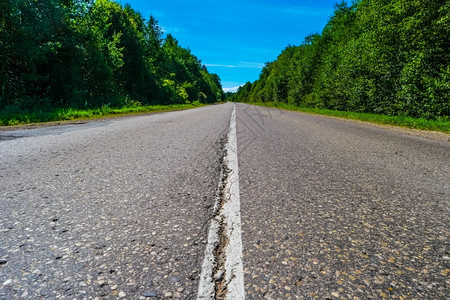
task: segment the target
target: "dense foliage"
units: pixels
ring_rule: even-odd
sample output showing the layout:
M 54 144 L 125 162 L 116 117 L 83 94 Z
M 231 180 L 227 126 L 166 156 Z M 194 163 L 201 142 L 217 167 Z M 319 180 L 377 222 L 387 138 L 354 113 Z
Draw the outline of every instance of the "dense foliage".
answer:
M 128 5 L 122 5 L 112 0 L 0 0 L 0 109 L 14 106 L 23 109 L 51 107 L 65 107 L 86 108 L 99 107 L 103 105 L 118 106 L 132 103 L 153 104 L 164 104 L 187 103 L 197 101 L 204 103 L 215 102 L 224 98 L 219 77 L 210 73 L 190 51 L 181 47 L 173 36 L 169 34 L 165 38 L 156 20 L 152 16 L 148 20 Z
M 447 118 L 450 114 L 450 44 L 450 1 L 434 0 L 361 0 L 349 5 L 344 2 L 336 5 L 334 13 L 322 33 L 308 36 L 300 46 L 288 46 L 275 61 L 265 65 L 257 82 L 244 84 L 232 99 L 236 101 L 255 102 L 281 102 L 299 106 L 386 114 L 429 118 Z

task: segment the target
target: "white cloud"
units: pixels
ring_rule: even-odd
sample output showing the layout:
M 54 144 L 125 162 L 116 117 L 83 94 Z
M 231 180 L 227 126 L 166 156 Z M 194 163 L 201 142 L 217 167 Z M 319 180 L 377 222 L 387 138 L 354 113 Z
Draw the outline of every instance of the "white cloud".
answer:
M 238 87 L 241 87 L 245 84 L 242 84 L 242 85 L 230 88 L 223 88 L 223 91 L 226 92 L 238 92 L 236 91 L 240 88 Z
M 205 64 L 206 67 L 222 67 L 231 68 L 235 68 L 238 66 L 231 65 L 215 64 Z
M 161 30 L 164 34 L 177 33 L 185 32 L 186 31 L 181 28 L 171 27 L 160 26 Z
M 236 65 L 217 64 L 205 64 L 206 67 L 216 67 L 233 68 L 254 68 L 261 69 L 265 66 L 264 65 L 263 63 L 243 62 L 240 62 Z
M 246 62 L 241 62 L 240 65 L 240 67 L 245 68 L 254 68 L 261 69 L 263 68 L 265 64 L 263 63 Z

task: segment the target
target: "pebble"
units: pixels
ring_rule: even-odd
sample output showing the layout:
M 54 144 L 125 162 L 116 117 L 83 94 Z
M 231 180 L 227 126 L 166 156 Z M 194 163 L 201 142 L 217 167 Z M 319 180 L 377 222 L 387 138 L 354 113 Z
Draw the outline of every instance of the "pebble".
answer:
M 102 287 L 106 284 L 106 281 L 104 280 L 99 280 L 98 283 L 99 286 Z
M 181 280 L 177 277 L 173 276 L 172 278 L 171 276 L 169 280 L 174 283 L 176 283 L 180 281 Z
M 4 286 L 11 284 L 12 280 L 13 279 L 9 279 L 7 280 L 3 283 L 3 287 Z
M 122 291 L 120 291 L 118 295 L 121 299 L 122 298 L 126 297 L 126 294 Z
M 142 295 L 145 297 L 158 297 L 158 296 L 157 292 L 149 291 L 151 292 L 146 292 Z

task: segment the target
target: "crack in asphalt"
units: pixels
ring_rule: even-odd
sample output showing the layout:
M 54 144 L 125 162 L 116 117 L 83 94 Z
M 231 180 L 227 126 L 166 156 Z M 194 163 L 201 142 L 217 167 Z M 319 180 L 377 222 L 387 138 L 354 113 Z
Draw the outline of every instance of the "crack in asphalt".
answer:
M 211 220 L 210 229 L 208 236 L 208 244 L 205 251 L 205 255 L 199 287 L 199 290 L 197 299 L 215 299 L 219 300 L 232 299 L 244 299 L 243 277 L 242 266 L 242 248 L 240 224 L 239 181 L 238 183 L 236 132 L 235 111 L 233 111 L 230 123 L 230 127 L 228 137 L 223 141 L 222 146 L 223 155 L 220 161 L 220 177 L 214 210 Z
M 230 199 L 228 198 L 225 191 L 226 184 L 229 179 L 230 170 L 226 164 L 224 159 L 222 159 L 222 166 L 221 179 L 219 187 L 219 192 L 215 214 L 213 218 L 219 225 L 218 234 L 218 242 L 215 246 L 213 254 L 215 262 L 213 272 L 214 287 L 215 291 L 214 299 L 221 300 L 226 298 L 226 295 L 228 283 L 225 279 L 225 275 L 226 269 L 225 265 L 226 261 L 226 249 L 229 243 L 229 238 L 227 232 L 227 226 L 226 218 L 223 211 L 224 204 Z M 227 152 L 224 148 L 224 158 L 227 154 Z

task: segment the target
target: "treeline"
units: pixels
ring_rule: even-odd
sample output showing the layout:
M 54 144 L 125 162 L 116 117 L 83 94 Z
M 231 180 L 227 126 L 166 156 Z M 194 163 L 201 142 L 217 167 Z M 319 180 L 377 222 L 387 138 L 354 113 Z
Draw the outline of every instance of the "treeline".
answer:
M 321 33 L 308 36 L 300 46 L 288 46 L 275 61 L 266 64 L 256 82 L 248 83 L 241 87 L 232 100 L 244 102 L 262 102 L 277 101 L 299 106 L 376 113 L 391 115 L 402 115 L 432 119 L 439 118 L 447 119 L 450 114 L 450 1 L 434 0 L 361 0 L 349 5 L 344 2 L 336 5 L 334 13 Z
M 149 104 L 173 104 L 197 101 L 204 103 L 216 102 L 224 97 L 219 76 L 208 72 L 205 66 L 187 49 L 182 48 L 170 33 L 164 38 L 161 28 L 153 17 L 146 19 L 137 11 L 126 5 L 110 0 L 0 0 L 0 110 L 12 106 L 24 109 L 51 107 L 94 108 L 105 105 L 118 106 L 136 103 Z

